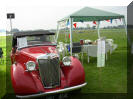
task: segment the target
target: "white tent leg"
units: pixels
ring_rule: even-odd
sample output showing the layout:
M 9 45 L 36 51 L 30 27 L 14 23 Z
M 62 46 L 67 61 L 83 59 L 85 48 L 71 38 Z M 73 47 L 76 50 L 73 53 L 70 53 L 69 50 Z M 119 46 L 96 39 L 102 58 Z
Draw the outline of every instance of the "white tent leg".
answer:
M 57 23 L 57 27 L 56 36 L 56 43 L 57 43 L 59 32 L 59 23 Z
M 73 23 L 72 18 L 69 19 L 70 25 L 70 52 L 72 57 L 72 45 L 73 47 L 72 40 L 72 33 Z
M 98 21 L 97 32 L 98 30 L 98 38 L 100 38 L 100 30 L 99 25 L 100 27 L 100 21 Z

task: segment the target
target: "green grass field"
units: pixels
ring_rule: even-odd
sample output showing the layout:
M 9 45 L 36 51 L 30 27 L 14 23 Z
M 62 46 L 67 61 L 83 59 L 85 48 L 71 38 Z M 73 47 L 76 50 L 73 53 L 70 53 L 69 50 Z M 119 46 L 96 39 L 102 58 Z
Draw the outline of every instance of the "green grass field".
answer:
M 83 65 L 85 69 L 86 77 L 87 86 L 86 86 L 82 89 L 82 93 L 126 93 L 127 91 L 127 42 L 126 35 L 124 29 L 112 29 L 110 30 L 101 30 L 101 34 L 102 38 L 104 36 L 109 39 L 110 38 L 114 40 L 114 43 L 118 44 L 118 48 L 110 55 L 108 53 L 108 59 L 104 68 L 97 68 L 97 59 L 93 57 L 90 57 L 90 62 L 88 65 L 87 61 L 87 57 L 84 57 L 84 63 Z M 6 79 L 7 81 L 6 86 L 8 90 L 7 89 L 7 93 L 13 93 L 10 76 L 10 68 L 11 64 L 10 60 L 11 42 L 11 41 L 10 37 L 7 37 L 7 41 L 6 45 L 7 51 L 7 64 Z M 74 37 L 73 41 L 76 42 L 80 40 L 81 39 L 87 39 L 96 40 L 97 38 L 97 31 L 93 30 L 88 30 L 90 31 L 81 31 L 84 33 L 78 33 L 74 31 L 73 36 Z M 59 35 L 59 41 L 67 42 L 66 41 L 64 38 L 65 38 L 65 34 L 61 33 L 63 34 Z M 2 68 L 2 70 L 1 70 L 3 75 L 0 74 L 2 79 L 4 79 L 4 76 L 3 76 L 5 72 L 4 66 L 2 66 L 0 65 L 1 68 L 0 69 Z M 69 43 L 69 38 L 67 40 Z M 3 91 L 4 93 L 4 89 L 2 89 Z M 85 54 L 84 56 L 86 56 Z
M 88 83 L 86 87 L 81 91 L 84 93 L 126 93 L 127 91 L 127 42 L 126 35 L 124 29 L 112 29 L 110 30 L 101 30 L 101 37 L 106 37 L 107 39 L 111 39 L 110 38 L 114 40 L 114 43 L 118 45 L 118 47 L 110 56 L 108 53 L 108 59 L 104 68 L 97 68 L 97 59 L 93 57 L 90 58 L 90 62 L 88 65 L 87 61 L 87 57 L 88 56 L 84 57 L 84 64 L 83 64 L 85 69 L 86 77 L 86 82 Z M 77 33 L 77 31 L 76 31 L 73 32 L 73 42 L 79 42 L 81 38 L 82 39 L 88 39 L 95 40 L 98 38 L 97 33 L 97 31 L 93 30 L 89 30 L 91 31 L 82 31 L 84 33 Z M 65 36 L 66 35 L 63 34 L 59 35 L 59 41 L 64 42 L 69 42 L 69 38 L 68 37 L 66 41 L 65 38 L 64 40 Z M 78 31 L 78 32 L 82 32 L 80 31 Z
M 0 98 L 5 94 L 6 90 L 5 89 L 6 85 L 5 80 L 6 82 L 6 74 L 5 76 L 6 72 L 6 60 L 5 62 L 6 58 L 5 55 L 6 57 L 6 37 L 2 36 L 0 36 L 0 46 L 3 50 L 4 54 L 4 63 L 1 64 L 1 61 L 0 64 Z

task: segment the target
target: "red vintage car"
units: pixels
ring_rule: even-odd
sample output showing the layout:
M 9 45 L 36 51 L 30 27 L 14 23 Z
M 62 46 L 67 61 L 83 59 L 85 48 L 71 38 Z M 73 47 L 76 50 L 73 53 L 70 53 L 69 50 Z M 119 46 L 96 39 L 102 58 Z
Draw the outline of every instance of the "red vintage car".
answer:
M 30 98 L 44 96 L 69 92 L 75 90 L 80 89 L 84 86 L 86 85 L 85 78 L 85 74 L 84 69 L 81 63 L 76 57 L 72 56 L 66 56 L 62 59 L 60 59 L 56 44 L 54 41 L 54 33 L 47 31 L 24 31 L 26 32 L 22 32 L 14 33 L 13 36 L 12 49 L 11 56 L 11 60 L 12 64 L 11 69 L 11 77 L 12 83 L 16 97 L 21 98 Z

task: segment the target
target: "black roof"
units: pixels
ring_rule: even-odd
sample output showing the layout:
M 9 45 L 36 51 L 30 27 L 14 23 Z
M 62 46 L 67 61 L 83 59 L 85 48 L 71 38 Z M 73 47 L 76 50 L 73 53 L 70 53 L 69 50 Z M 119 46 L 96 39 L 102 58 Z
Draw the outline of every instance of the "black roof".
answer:
M 55 35 L 55 33 L 53 32 L 51 32 L 47 30 L 40 30 L 36 31 L 25 31 L 17 32 L 13 34 L 13 37 L 20 37 L 27 36 L 31 36 L 44 35 Z

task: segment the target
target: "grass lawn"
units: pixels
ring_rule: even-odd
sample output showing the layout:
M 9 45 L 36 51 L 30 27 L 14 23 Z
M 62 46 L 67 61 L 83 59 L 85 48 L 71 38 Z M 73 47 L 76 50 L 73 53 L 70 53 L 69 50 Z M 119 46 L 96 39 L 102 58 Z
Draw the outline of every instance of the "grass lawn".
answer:
M 126 93 L 127 91 L 127 42 L 126 35 L 124 29 L 112 29 L 110 30 L 101 30 L 101 36 L 105 36 L 106 38 L 110 38 L 114 40 L 114 44 L 115 42 L 118 46 L 118 47 L 110 56 L 108 53 L 108 59 L 106 62 L 106 66 L 102 68 L 97 68 L 97 59 L 93 57 L 90 57 L 90 62 L 88 65 L 87 61 L 87 57 L 84 57 L 84 63 L 83 65 L 85 69 L 86 77 L 87 86 L 86 86 L 82 89 L 82 93 Z M 10 37 L 7 37 L 7 68 L 6 75 L 7 79 L 5 80 L 9 81 L 5 84 L 7 84 L 7 93 L 13 93 L 13 91 L 10 78 L 10 68 L 11 64 L 10 60 L 11 42 Z M 74 38 L 73 41 L 78 41 L 81 39 L 87 39 L 96 40 L 97 38 L 97 32 L 94 30 L 90 30 L 88 31 L 81 31 L 85 33 L 80 33 L 74 32 L 73 35 Z M 65 38 L 64 40 L 65 34 L 61 33 L 63 34 L 59 35 L 59 41 L 61 41 L 66 42 Z M 69 37 L 68 40 L 66 41 L 69 41 Z
M 6 71 L 6 61 L 4 61 L 5 62 L 1 64 L 1 61 L 0 64 L 0 99 L 1 99 L 1 97 L 5 94 L 6 90 L 5 91 L 6 85 L 6 75 L 5 77 Z M 2 36 L 0 36 L 0 48 L 1 46 L 4 52 L 4 60 L 6 59 L 5 55 L 6 57 L 6 37 Z
M 81 91 L 84 93 L 126 93 L 127 91 L 127 42 L 126 35 L 124 29 L 113 29 L 109 30 L 108 29 L 104 30 L 101 30 L 101 37 L 105 37 L 109 39 L 111 39 L 110 38 L 114 40 L 114 43 L 118 45 L 118 47 L 110 56 L 108 53 L 108 59 L 104 68 L 97 68 L 97 58 L 92 57 L 90 58 L 90 62 L 88 65 L 87 61 L 87 57 L 88 56 L 84 57 L 83 67 L 84 66 L 86 74 L 86 82 L 88 83 L 86 87 Z M 73 42 L 79 42 L 81 38 L 82 39 L 86 39 L 95 40 L 98 38 L 97 33 L 97 31 L 93 30 L 86 31 L 86 30 L 84 31 L 74 31 L 73 34 Z M 63 38 L 65 38 L 65 34 L 60 34 L 59 37 L 59 41 L 62 42 L 69 42 L 69 37 L 67 40 Z M 78 32 L 80 33 L 77 33 Z

